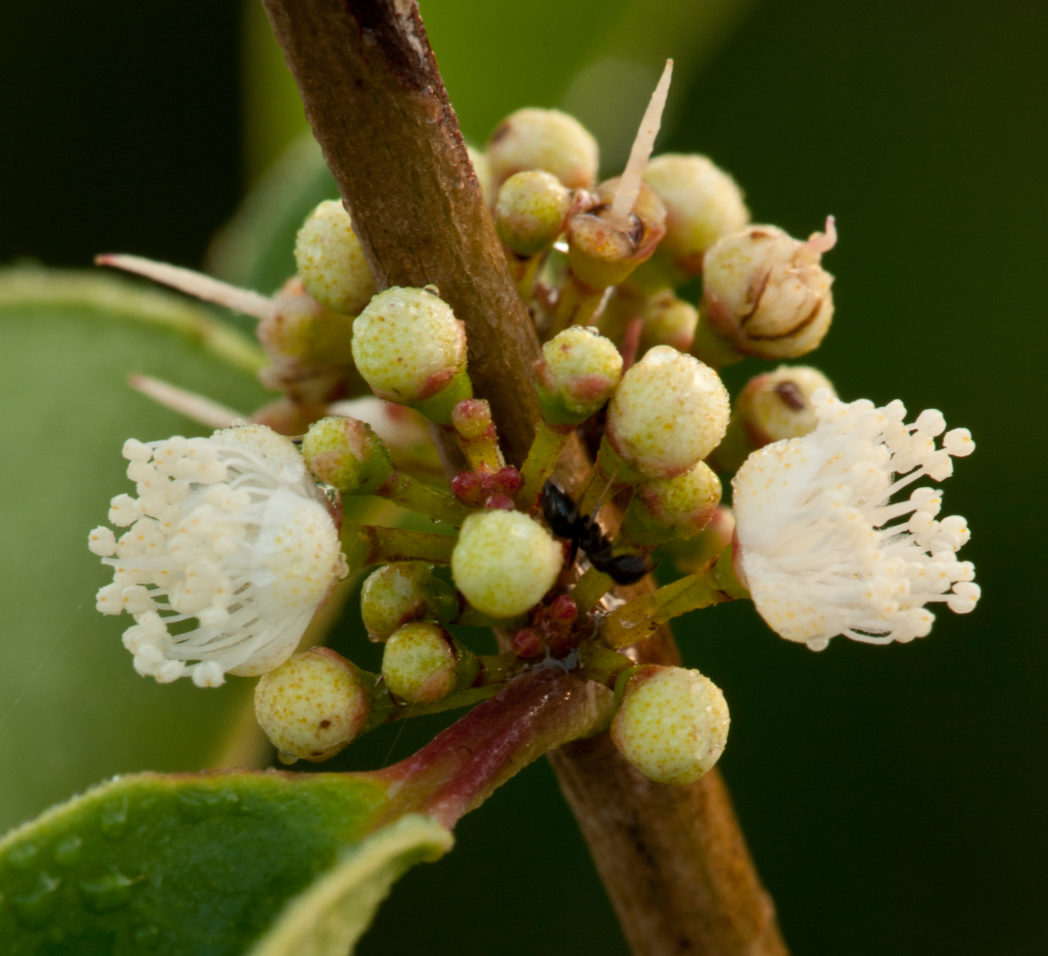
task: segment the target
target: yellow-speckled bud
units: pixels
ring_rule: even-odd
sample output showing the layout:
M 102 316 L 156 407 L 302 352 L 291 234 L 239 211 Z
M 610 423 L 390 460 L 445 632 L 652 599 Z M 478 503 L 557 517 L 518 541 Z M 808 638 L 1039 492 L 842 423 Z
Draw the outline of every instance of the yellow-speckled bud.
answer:
M 641 354 L 658 345 L 668 345 L 682 352 L 689 352 L 699 318 L 697 309 L 667 289 L 648 298 L 644 305 L 642 313 L 643 323 L 640 341 L 640 350 Z
M 540 170 L 527 170 L 513 175 L 503 183 L 499 190 L 495 208 L 496 227 L 501 239 L 511 251 L 522 256 L 534 255 L 551 246 L 562 230 L 572 201 L 572 193 L 553 174 Z
M 328 648 L 313 648 L 307 652 L 293 656 L 278 668 L 262 676 L 257 683 L 254 696 L 256 718 L 286 764 L 301 759 L 317 762 L 329 759 L 351 742 L 365 728 L 372 709 L 372 698 L 357 669 L 353 664 Z
M 710 467 L 700 461 L 689 471 L 676 477 L 646 481 L 638 484 L 623 519 L 623 532 L 634 542 L 644 545 L 654 545 L 673 538 L 686 538 L 695 535 L 706 527 L 720 502 L 722 491 L 721 481 Z
M 705 253 L 701 313 L 713 331 L 728 341 L 738 352 L 768 358 L 793 358 L 816 349 L 828 330 L 833 315 L 832 276 L 821 267 L 820 256 L 834 246 L 836 235 L 831 217 L 825 233 L 815 233 L 806 241 L 798 241 L 774 226 L 755 226 L 719 240 Z
M 452 588 L 433 574 L 431 566 L 423 562 L 397 562 L 381 566 L 369 575 L 362 586 L 360 601 L 362 619 L 371 641 L 386 641 L 392 633 L 409 622 L 422 619 L 448 622 L 458 610 L 457 599 Z
M 354 360 L 360 373 L 378 397 L 415 407 L 429 417 L 431 401 L 440 396 L 446 408 L 442 423 L 448 422 L 453 404 L 472 395 L 466 371 L 467 347 L 463 323 L 456 318 L 451 308 L 431 289 L 392 287 L 374 296 L 354 322 L 352 348 Z
M 614 344 L 591 327 L 575 325 L 559 333 L 542 346 L 543 357 L 536 363 L 536 385 L 543 417 L 552 424 L 578 424 L 597 412 L 608 400 L 621 379 L 623 362 L 621 354 Z
M 463 524 L 451 558 L 452 575 L 457 587 L 475 609 L 496 618 L 508 618 L 523 614 L 539 602 L 554 583 L 563 562 L 563 548 L 540 523 L 519 511 L 493 510 L 470 515 Z
M 359 241 L 353 229 L 350 217 L 339 200 L 329 200 L 320 203 L 307 218 L 297 235 L 294 250 L 297 272 L 307 291 L 320 303 L 333 311 L 350 315 L 356 315 L 375 293 L 376 289 Z
M 750 214 L 744 202 L 742 192 L 733 179 L 706 157 L 698 154 L 667 154 L 651 158 L 644 172 L 644 179 L 660 197 L 666 209 L 666 233 L 655 256 L 659 266 L 667 268 L 672 285 L 701 273 L 705 252 L 718 238 L 742 230 L 750 222 Z
M 296 278 L 288 281 L 274 298 L 275 310 L 259 321 L 256 333 L 269 358 L 275 363 L 282 364 L 292 361 L 300 365 L 315 365 L 319 364 L 348 365 L 352 362 L 351 345 L 352 317 L 327 309 L 306 292 L 300 280 Z
M 594 289 L 601 289 L 622 282 L 636 267 L 650 256 L 665 232 L 665 210 L 661 201 L 651 188 L 642 183 L 630 215 L 620 222 L 612 216 L 612 205 L 619 177 L 602 182 L 596 192 L 594 205 L 571 216 L 568 222 L 569 263 L 576 278 L 584 285 Z
M 494 184 L 499 185 L 515 173 L 527 170 L 542 170 L 552 173 L 568 188 L 588 188 L 595 183 L 599 160 L 598 146 L 592 135 L 573 117 L 556 109 L 524 108 L 509 115 L 492 133 L 486 151 Z
M 815 429 L 818 419 L 811 399 L 817 389 L 826 388 L 831 394 L 835 394 L 832 384 L 820 370 L 806 366 L 781 366 L 776 370 L 753 377 L 737 395 L 727 435 L 713 456 L 712 463 L 722 473 L 734 472 L 750 453 L 775 441 L 802 437 Z
M 317 479 L 335 487 L 345 494 L 373 494 L 394 474 L 393 464 L 383 444 L 370 425 L 352 418 L 331 416 L 313 423 L 304 437 L 301 450 L 308 468 Z
M 382 666 L 382 675 L 387 689 L 398 699 L 409 703 L 424 704 L 436 703 L 453 693 L 458 685 L 460 654 L 456 644 L 443 628 L 432 622 L 420 621 L 404 625 L 390 636 L 384 647 Z
M 716 372 L 696 359 L 667 346 L 657 346 L 626 372 L 609 404 L 605 440 L 624 463 L 645 478 L 669 478 L 689 471 L 712 451 L 723 438 L 729 419 L 729 400 L 727 392 Z
M 716 764 L 726 744 L 730 720 L 728 708 L 722 692 L 715 684 L 696 670 L 656 665 L 644 665 L 633 671 L 626 682 L 621 705 L 613 719 L 610 732 L 613 742 L 626 759 L 648 778 L 660 783 L 685 784 L 698 780 Z

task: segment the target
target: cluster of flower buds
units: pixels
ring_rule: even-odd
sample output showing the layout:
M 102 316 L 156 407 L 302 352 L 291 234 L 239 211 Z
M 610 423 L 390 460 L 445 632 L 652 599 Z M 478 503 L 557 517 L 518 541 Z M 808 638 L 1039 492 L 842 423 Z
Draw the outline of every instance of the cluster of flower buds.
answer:
M 782 360 L 817 347 L 833 318 L 832 281 L 819 262 L 837 240 L 833 221 L 803 242 L 772 226 L 754 225 L 736 182 L 705 156 L 670 154 L 649 159 L 670 77 L 666 69 L 622 175 L 598 183 L 597 143 L 575 119 L 554 110 L 523 109 L 505 119 L 477 159 L 492 183 L 488 202 L 514 276 L 543 344 L 533 377 L 541 419 L 525 461 L 506 463 L 488 402 L 472 394 L 465 327 L 435 287 L 375 289 L 352 221 L 339 202 L 323 203 L 305 220 L 294 249 L 298 273 L 272 300 L 130 257 L 104 259 L 259 316 L 259 334 L 272 363 L 268 379 L 298 411 L 282 421 L 299 446 L 257 424 L 125 449 L 139 497 L 118 496 L 109 515 L 125 534 L 96 529 L 90 548 L 114 569 L 114 581 L 99 592 L 100 610 L 134 616 L 124 638 L 139 671 L 165 682 L 189 673 L 199 685 L 218 685 L 227 673 L 259 675 L 257 717 L 284 759 L 325 760 L 365 730 L 396 717 L 475 702 L 526 669 L 557 664 L 614 689 L 618 707 L 609 729 L 619 751 L 654 781 L 686 784 L 708 771 L 725 747 L 729 710 L 717 685 L 693 669 L 636 665 L 621 651 L 675 616 L 731 598 L 751 597 L 762 618 L 783 637 L 821 650 L 837 634 L 865 642 L 907 641 L 929 632 L 933 602 L 965 613 L 980 596 L 971 564 L 955 558 L 968 533 L 961 517 L 938 518 L 942 495 L 928 486 L 897 496 L 920 477 L 940 482 L 973 446 L 964 429 L 947 432 L 941 414 L 928 410 L 907 425 L 902 404 L 841 403 L 816 368 L 784 366 L 755 376 L 732 402 L 716 368 L 749 355 Z M 291 657 L 311 617 L 346 567 L 338 545 L 341 496 L 382 496 L 431 525 L 346 527 L 342 538 L 367 545 L 360 611 L 369 638 L 384 645 L 381 673 L 367 674 L 333 652 L 316 649 Z M 456 442 L 467 466 L 442 485 L 396 435 L 334 400 L 362 383 L 405 415 L 421 416 Z M 614 587 L 634 584 L 660 562 L 656 552 L 673 557 L 684 575 L 658 589 L 611 596 Z M 503 652 L 484 656 L 466 646 L 460 625 L 502 627 Z M 592 454 L 589 474 L 560 474 L 562 450 L 575 434 Z M 682 299 L 681 286 L 700 277 L 699 302 Z M 732 510 L 720 500 L 732 474 Z

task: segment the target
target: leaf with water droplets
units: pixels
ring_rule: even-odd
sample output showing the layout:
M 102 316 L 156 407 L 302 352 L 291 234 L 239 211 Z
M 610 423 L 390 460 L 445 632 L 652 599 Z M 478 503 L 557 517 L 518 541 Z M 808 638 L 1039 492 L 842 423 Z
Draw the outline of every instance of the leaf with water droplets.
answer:
M 379 818 L 388 813 L 385 783 L 366 775 L 244 772 L 191 775 L 142 774 L 115 780 L 48 812 L 0 840 L 0 952 L 225 953 L 288 956 L 293 953 L 345 954 L 363 931 L 395 879 L 413 864 L 441 856 L 452 845 L 451 831 L 417 814 L 381 827 Z

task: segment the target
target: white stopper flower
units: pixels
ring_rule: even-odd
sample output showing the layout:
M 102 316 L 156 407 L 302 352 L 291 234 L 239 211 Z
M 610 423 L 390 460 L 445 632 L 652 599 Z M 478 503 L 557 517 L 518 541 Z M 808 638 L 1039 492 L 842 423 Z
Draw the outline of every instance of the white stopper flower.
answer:
M 957 515 L 937 520 L 942 495 L 928 486 L 916 487 L 904 501 L 891 501 L 899 492 L 925 476 L 940 482 L 952 473 L 951 457 L 968 456 L 975 447 L 966 428 L 946 431 L 938 448 L 934 439 L 945 431 L 944 417 L 936 410 L 924 410 L 913 423 L 905 423 L 906 408 L 897 400 L 881 408 L 864 399 L 846 405 L 821 388 L 812 397 L 819 422 L 809 435 L 769 444 L 749 456 L 733 479 L 738 547 L 736 566 L 762 617 L 779 635 L 821 651 L 837 634 L 868 643 L 905 642 L 928 634 L 935 616 L 925 606 L 939 601 L 958 614 L 970 611 L 980 597 L 972 563 L 955 559 L 957 550 L 970 538 L 966 521 Z
M 334 581 L 348 573 L 335 525 L 298 451 L 289 440 L 261 425 L 249 425 L 217 431 L 211 438 L 174 438 L 145 444 L 132 438 L 124 446 L 128 477 L 136 483 L 137 497 L 124 494 L 113 498 L 108 519 L 126 531 L 118 538 L 105 526 L 92 531 L 88 548 L 114 569 L 114 581 L 97 592 L 97 609 L 105 614 L 130 613 L 136 622 L 123 634 L 123 643 L 133 655 L 136 671 L 166 683 L 188 674 L 198 686 L 219 686 L 227 672 L 251 676 L 273 670 L 292 654 L 313 615 Z

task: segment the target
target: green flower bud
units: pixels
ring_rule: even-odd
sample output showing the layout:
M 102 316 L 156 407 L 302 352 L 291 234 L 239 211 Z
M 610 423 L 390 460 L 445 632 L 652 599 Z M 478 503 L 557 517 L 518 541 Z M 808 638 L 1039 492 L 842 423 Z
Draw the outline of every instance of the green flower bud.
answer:
M 258 337 L 270 360 L 279 365 L 293 362 L 299 365 L 334 364 L 347 365 L 352 363 L 351 344 L 352 318 L 326 308 L 305 290 L 300 279 L 295 278 L 288 281 L 274 298 L 274 310 L 260 320 L 256 331 Z
M 592 135 L 573 117 L 556 110 L 533 108 L 525 108 L 510 114 L 492 133 L 486 150 L 494 183 L 500 184 L 517 172 L 528 170 L 542 170 L 551 173 L 569 188 L 589 188 L 595 181 L 599 163 L 598 146 Z
M 513 175 L 503 183 L 499 190 L 495 208 L 495 222 L 500 238 L 512 252 L 522 256 L 534 255 L 550 247 L 562 231 L 572 200 L 571 191 L 552 174 L 541 170 L 527 170 Z
M 626 759 L 648 778 L 660 783 L 687 784 L 697 780 L 714 766 L 725 748 L 730 720 L 727 704 L 721 690 L 711 681 L 696 670 L 656 665 L 644 665 L 634 670 L 627 679 L 620 707 L 613 719 L 610 731 L 613 742 Z
M 509 618 L 523 614 L 539 602 L 555 582 L 563 561 L 563 548 L 539 522 L 518 511 L 493 510 L 471 515 L 463 524 L 451 557 L 452 576 L 457 587 L 476 610 L 495 618 Z
M 575 325 L 556 335 L 542 347 L 543 356 L 536 364 L 536 386 L 543 417 L 552 424 L 576 425 L 595 414 L 610 398 L 622 376 L 622 356 L 614 344 L 591 327 Z
M 666 233 L 660 244 L 655 258 L 659 265 L 668 269 L 671 284 L 677 284 L 702 272 L 704 252 L 719 238 L 743 229 L 750 222 L 750 214 L 743 200 L 742 192 L 733 179 L 706 157 L 698 154 L 666 154 L 650 159 L 644 173 L 644 179 L 656 192 L 666 208 Z
M 640 340 L 640 353 L 642 354 L 659 345 L 667 345 L 685 353 L 689 352 L 699 318 L 698 312 L 695 307 L 679 298 L 671 290 L 667 289 L 648 298 L 644 305 L 642 313 L 643 325 Z
M 456 318 L 451 308 L 431 289 L 392 287 L 374 296 L 354 322 L 352 348 L 354 360 L 360 373 L 378 397 L 415 407 L 431 418 L 445 424 L 450 420 L 451 408 L 459 401 L 472 395 L 466 371 L 467 349 L 463 323 Z M 443 412 L 436 418 L 434 400 L 438 398 Z
M 282 761 L 288 763 L 301 759 L 317 762 L 329 759 L 351 742 L 365 728 L 372 709 L 372 698 L 357 667 L 329 649 L 316 647 L 304 653 L 293 656 L 278 668 L 262 676 L 256 685 L 254 698 L 256 716 L 261 727 L 276 748 Z
M 434 575 L 431 566 L 423 562 L 398 562 L 381 566 L 370 574 L 363 584 L 360 598 L 362 619 L 371 641 L 385 642 L 395 630 L 412 621 L 424 619 L 446 622 L 451 620 L 458 610 L 458 602 L 453 589 Z
M 425 621 L 406 624 L 391 635 L 385 645 L 382 663 L 382 674 L 386 687 L 393 696 L 408 703 L 425 704 L 436 703 L 454 692 L 459 682 L 460 652 L 453 639 L 437 624 Z M 473 664 L 474 674 L 476 669 L 476 659 L 467 652 L 465 656 Z
M 712 469 L 703 462 L 699 462 L 688 472 L 671 478 L 655 479 L 638 484 L 623 519 L 623 531 L 631 541 L 644 545 L 655 545 L 672 538 L 686 538 L 695 535 L 706 527 L 720 502 L 722 491 L 721 482 Z
M 357 314 L 375 293 L 376 289 L 359 241 L 353 229 L 351 219 L 340 200 L 329 200 L 320 203 L 309 216 L 297 234 L 294 251 L 297 273 L 306 289 L 322 305 L 336 312 L 351 315 Z
M 811 399 L 817 389 L 826 387 L 832 395 L 836 394 L 832 384 L 822 372 L 810 366 L 781 366 L 774 371 L 753 377 L 737 396 L 733 415 L 746 429 L 751 439 L 751 451 L 776 441 L 803 436 L 813 431 L 819 422 Z
M 609 404 L 602 457 L 606 446 L 630 469 L 645 478 L 669 478 L 689 471 L 715 448 L 724 436 L 729 418 L 729 400 L 727 392 L 716 372 L 696 359 L 667 346 L 657 346 L 626 372 Z M 631 480 L 631 475 L 620 474 L 620 480 Z
M 383 444 L 369 424 L 351 418 L 332 416 L 320 420 L 311 425 L 303 440 L 301 452 L 310 471 L 318 480 L 333 486 L 346 494 L 375 494 L 394 474 L 393 464 Z
M 820 265 L 821 255 L 835 246 L 836 234 L 832 217 L 827 219 L 826 233 L 815 233 L 805 242 L 794 239 L 774 226 L 755 226 L 716 241 L 704 258 L 702 315 L 714 331 L 728 341 L 739 353 L 779 359 L 797 357 L 816 349 L 828 330 L 833 315 L 832 278 Z
M 620 283 L 640 264 L 650 256 L 664 234 L 665 209 L 653 189 L 642 183 L 630 215 L 619 221 L 612 214 L 613 201 L 620 179 L 614 178 L 604 182 L 597 188 L 594 205 L 571 216 L 568 222 L 569 262 L 576 279 L 589 288 L 600 289 Z

